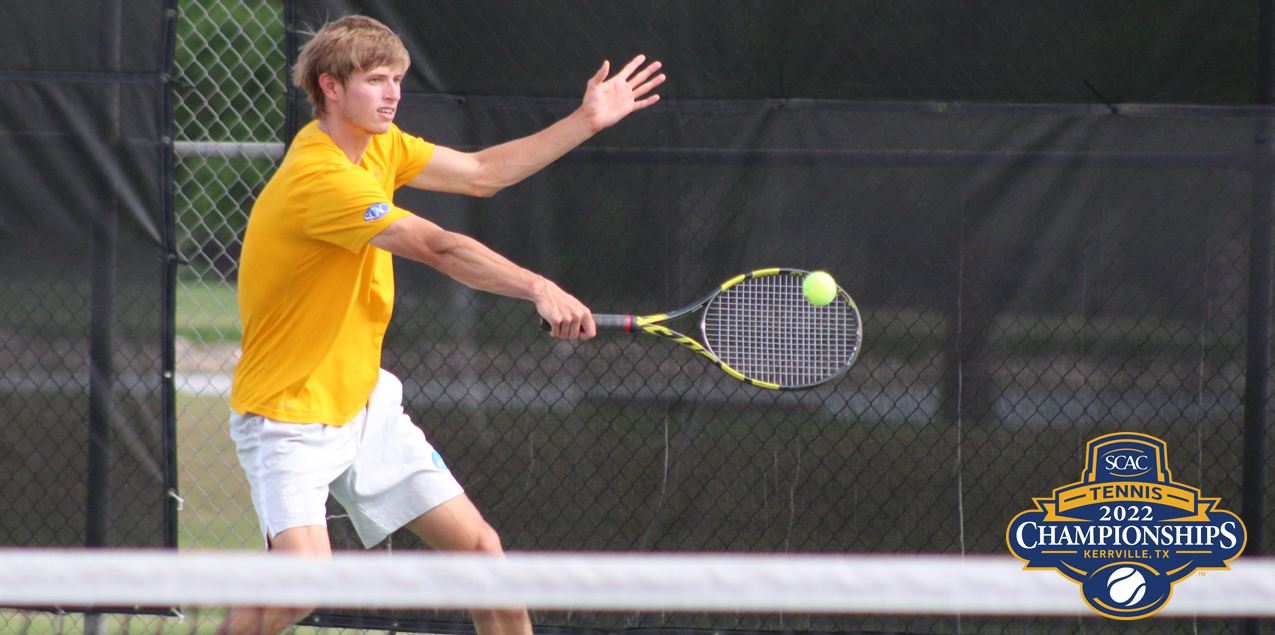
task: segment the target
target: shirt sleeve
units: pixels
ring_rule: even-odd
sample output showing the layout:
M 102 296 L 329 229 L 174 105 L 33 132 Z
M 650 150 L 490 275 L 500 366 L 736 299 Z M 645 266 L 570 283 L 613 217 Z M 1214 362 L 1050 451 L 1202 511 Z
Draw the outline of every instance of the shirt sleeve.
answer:
M 304 222 L 305 233 L 310 237 L 340 246 L 352 252 L 358 252 L 370 240 L 390 225 L 411 213 L 393 205 L 391 198 L 374 178 L 364 170 L 351 165 L 347 168 L 334 168 L 326 171 L 310 189 Z
M 394 185 L 395 189 L 403 186 L 418 174 L 430 161 L 435 149 L 435 144 L 426 141 L 416 136 L 399 131 L 396 141 L 398 157 L 402 157 L 398 163 L 399 168 L 396 174 Z

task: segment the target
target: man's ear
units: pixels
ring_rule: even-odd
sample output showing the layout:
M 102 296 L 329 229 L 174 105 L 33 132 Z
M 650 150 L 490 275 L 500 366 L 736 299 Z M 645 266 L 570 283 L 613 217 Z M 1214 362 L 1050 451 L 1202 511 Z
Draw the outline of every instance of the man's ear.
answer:
M 333 76 L 327 73 L 324 73 L 319 76 L 318 81 L 319 86 L 325 97 L 328 101 L 335 100 L 338 96 L 338 87 L 343 87 L 341 83 Z

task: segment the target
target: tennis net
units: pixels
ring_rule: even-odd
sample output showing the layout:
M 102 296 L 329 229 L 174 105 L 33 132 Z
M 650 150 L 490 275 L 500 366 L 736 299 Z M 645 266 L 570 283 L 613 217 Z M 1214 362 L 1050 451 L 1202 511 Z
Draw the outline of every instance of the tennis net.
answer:
M 953 632 L 953 623 L 968 632 L 998 632 L 1007 617 L 1056 618 L 1062 632 L 1085 632 L 1084 620 L 1098 617 L 1084 604 L 1075 585 L 1052 571 L 1024 571 L 1021 562 L 1007 556 L 881 555 L 547 553 L 510 553 L 504 560 L 478 555 L 425 552 L 342 552 L 325 561 L 274 554 L 95 550 L 0 550 L 0 606 L 84 613 L 174 607 L 174 615 L 212 615 L 207 611 L 230 606 L 317 606 L 323 609 L 396 610 L 438 610 L 523 605 L 536 615 L 569 613 L 705 615 L 841 616 L 812 621 L 754 621 L 754 630 L 844 632 L 881 629 L 879 615 L 901 618 L 885 630 L 900 632 Z M 1229 571 L 1207 571 L 1207 578 L 1185 580 L 1176 586 L 1171 601 L 1152 619 L 1221 620 L 1275 617 L 1275 558 L 1243 558 L 1232 563 Z M 605 631 L 626 630 L 626 625 L 643 624 L 643 630 L 688 631 L 679 621 L 627 620 L 612 623 Z M 37 632 L 28 612 L 8 611 L 10 621 L 26 620 L 27 629 L 0 622 L 0 632 Z M 407 623 L 372 621 L 364 626 L 413 631 Z M 1211 632 L 1245 632 L 1239 626 Z M 203 631 L 187 624 L 180 632 Z M 845 616 L 879 616 L 868 621 Z M 936 618 L 908 621 L 909 615 Z M 147 625 L 147 632 L 165 630 Z

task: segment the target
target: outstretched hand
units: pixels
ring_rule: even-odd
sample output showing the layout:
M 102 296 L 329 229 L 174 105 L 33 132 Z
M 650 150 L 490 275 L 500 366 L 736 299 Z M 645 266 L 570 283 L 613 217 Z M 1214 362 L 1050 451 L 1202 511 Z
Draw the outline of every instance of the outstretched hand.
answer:
M 641 67 L 646 58 L 642 55 L 638 55 L 621 69 L 614 77 L 607 78 L 610 71 L 609 61 L 604 61 L 600 69 L 588 82 L 581 108 L 587 116 L 593 131 L 597 132 L 616 123 L 632 112 L 646 107 L 658 101 L 660 96 L 654 94 L 644 97 L 652 90 L 664 82 L 667 77 L 663 74 L 651 76 L 663 66 L 657 60 Z

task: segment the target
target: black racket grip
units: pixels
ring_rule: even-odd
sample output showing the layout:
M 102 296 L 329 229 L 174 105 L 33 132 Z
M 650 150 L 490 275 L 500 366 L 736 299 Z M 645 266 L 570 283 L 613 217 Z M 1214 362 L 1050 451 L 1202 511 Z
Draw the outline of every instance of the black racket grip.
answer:
M 633 315 L 610 314 L 593 314 L 593 318 L 598 331 L 612 331 L 633 332 L 634 328 L 635 319 Z M 540 321 L 542 330 L 551 331 L 551 325 L 545 320 L 542 317 Z

